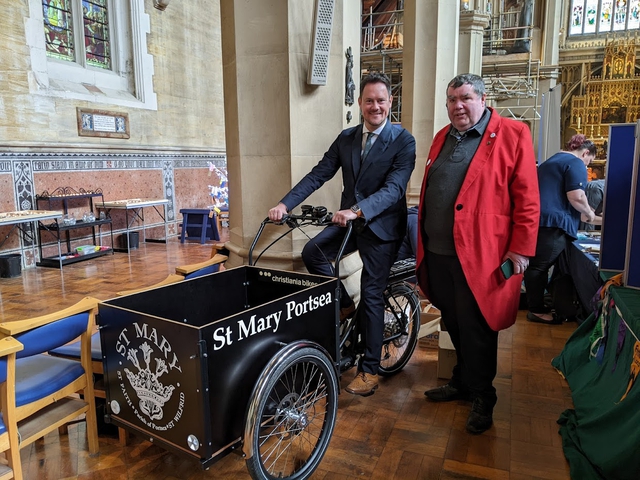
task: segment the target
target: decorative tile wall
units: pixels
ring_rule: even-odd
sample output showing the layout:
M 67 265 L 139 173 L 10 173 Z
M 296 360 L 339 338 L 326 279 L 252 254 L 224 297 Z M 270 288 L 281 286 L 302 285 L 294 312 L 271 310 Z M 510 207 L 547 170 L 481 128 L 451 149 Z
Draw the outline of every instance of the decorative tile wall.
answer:
M 179 231 L 177 224 L 181 221 L 179 208 L 200 208 L 210 204 L 207 185 L 216 180 L 209 175 L 209 162 L 220 168 L 226 168 L 226 156 L 222 154 L 156 154 L 54 153 L 0 153 L 0 211 L 49 209 L 47 202 L 36 202 L 36 196 L 46 192 L 51 193 L 61 187 L 69 187 L 74 190 L 101 190 L 106 201 L 139 198 L 168 199 L 167 216 L 169 235 L 178 235 Z M 0 248 L 0 254 L 23 250 L 32 245 L 28 235 L 10 235 L 11 226 L 0 227 L 0 240 L 8 237 Z M 144 211 L 147 232 L 152 235 L 156 228 L 164 234 L 164 223 L 162 217 L 153 209 L 149 208 Z M 112 211 L 114 236 L 125 228 L 124 213 Z M 77 208 L 80 218 L 86 208 L 86 204 L 70 205 L 70 209 Z M 35 262 L 31 255 L 25 265 Z M 25 224 L 29 230 L 32 224 Z

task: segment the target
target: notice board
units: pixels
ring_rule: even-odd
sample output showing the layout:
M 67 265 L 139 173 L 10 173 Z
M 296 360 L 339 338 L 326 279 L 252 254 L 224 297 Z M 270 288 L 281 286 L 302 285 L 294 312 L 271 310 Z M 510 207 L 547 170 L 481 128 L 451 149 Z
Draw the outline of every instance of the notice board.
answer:
M 636 138 L 634 155 L 630 209 L 628 225 L 628 235 L 626 253 L 626 261 L 624 271 L 624 283 L 628 287 L 640 289 L 640 168 L 639 161 L 640 151 L 639 138 Z M 640 121 L 636 124 L 636 131 L 640 131 L 639 125 Z
M 619 124 L 611 125 L 609 129 L 609 140 L 605 180 L 605 186 L 603 206 L 603 218 L 600 259 L 600 270 L 605 271 L 621 272 L 625 269 L 628 234 L 630 206 L 632 190 L 636 123 L 632 124 Z

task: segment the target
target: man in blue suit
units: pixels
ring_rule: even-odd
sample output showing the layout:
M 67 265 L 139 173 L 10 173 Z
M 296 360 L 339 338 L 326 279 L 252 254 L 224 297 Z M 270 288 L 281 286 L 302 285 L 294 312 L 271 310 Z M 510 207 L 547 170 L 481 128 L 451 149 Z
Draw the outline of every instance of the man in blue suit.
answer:
M 342 169 L 343 187 L 340 208 L 332 217 L 333 223 L 305 245 L 301 256 L 310 273 L 331 276 L 334 268 L 328 262 L 334 259 L 346 232 L 346 222 L 361 218 L 365 225 L 351 237 L 344 254 L 358 250 L 363 263 L 361 282 L 361 304 L 363 316 L 365 353 L 359 365 L 356 377 L 346 388 L 349 393 L 366 396 L 373 394 L 378 386 L 378 371 L 382 346 L 384 323 L 384 304 L 383 295 L 389 272 L 406 231 L 407 211 L 405 194 L 408 182 L 415 165 L 415 139 L 408 131 L 387 120 L 392 100 L 389 78 L 381 74 L 372 72 L 361 80 L 358 103 L 365 123 L 341 132 L 320 161 L 269 213 L 270 220 L 278 221 Z M 341 306 L 341 320 L 353 314 L 355 306 L 342 285 Z

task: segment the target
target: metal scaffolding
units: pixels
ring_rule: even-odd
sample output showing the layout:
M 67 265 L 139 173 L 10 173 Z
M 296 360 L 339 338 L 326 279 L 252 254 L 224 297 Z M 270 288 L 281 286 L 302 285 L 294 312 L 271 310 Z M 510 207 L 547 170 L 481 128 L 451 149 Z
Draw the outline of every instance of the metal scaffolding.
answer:
M 394 100 L 390 115 L 391 121 L 401 123 L 402 97 L 402 71 L 403 25 L 402 21 L 403 15 L 403 10 L 389 10 L 375 13 L 371 7 L 367 12 L 363 12 L 362 17 L 361 46 L 361 70 L 363 75 L 374 71 L 386 74 L 391 82 L 392 93 Z

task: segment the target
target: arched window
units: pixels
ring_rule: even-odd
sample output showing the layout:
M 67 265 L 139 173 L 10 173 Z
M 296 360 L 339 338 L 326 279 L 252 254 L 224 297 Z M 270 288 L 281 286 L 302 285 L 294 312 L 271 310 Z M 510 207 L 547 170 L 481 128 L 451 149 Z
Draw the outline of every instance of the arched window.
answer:
M 637 30 L 640 26 L 640 0 L 572 0 L 569 18 L 569 35 L 605 34 L 612 32 L 630 30 Z
M 147 52 L 147 35 L 150 30 L 149 16 L 145 12 L 145 0 L 28 0 L 28 15 L 25 19 L 26 37 L 31 53 L 30 89 L 34 94 L 137 108 L 157 109 L 157 99 L 153 89 L 153 57 Z

